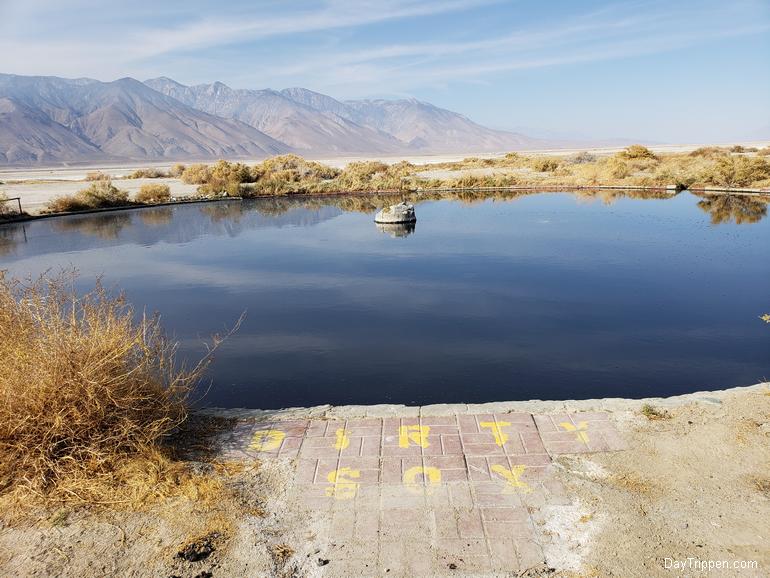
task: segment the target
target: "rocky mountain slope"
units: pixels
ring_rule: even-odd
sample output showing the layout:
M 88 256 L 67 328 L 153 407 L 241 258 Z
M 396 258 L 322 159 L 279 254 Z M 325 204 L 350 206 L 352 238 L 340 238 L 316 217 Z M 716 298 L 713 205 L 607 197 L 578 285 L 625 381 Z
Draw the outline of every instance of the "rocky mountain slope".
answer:
M 31 77 L 0 74 L 0 164 L 23 164 L 110 159 L 142 160 L 175 159 L 207 159 L 219 157 L 263 157 L 288 151 L 292 148 L 274 139 L 245 123 L 208 114 L 160 93 L 133 79 L 127 78 L 105 83 L 89 79 L 70 80 L 53 77 Z

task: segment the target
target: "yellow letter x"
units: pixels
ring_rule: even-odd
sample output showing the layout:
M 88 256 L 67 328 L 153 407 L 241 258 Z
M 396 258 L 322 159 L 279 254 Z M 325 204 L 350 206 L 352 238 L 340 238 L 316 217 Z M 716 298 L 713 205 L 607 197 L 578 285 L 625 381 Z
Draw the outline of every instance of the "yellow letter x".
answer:
M 582 443 L 588 444 L 589 440 L 587 431 L 588 429 L 588 423 L 585 421 L 579 421 L 577 427 L 571 423 L 567 422 L 563 422 L 559 424 L 565 431 L 575 432 L 578 440 L 584 442 Z
M 410 441 L 423 448 L 427 448 L 430 445 L 427 439 L 430 430 L 430 426 L 412 425 L 407 426 L 400 426 L 399 431 L 399 447 L 406 448 L 410 446 Z
M 533 490 L 526 483 L 520 480 L 521 476 L 526 469 L 526 465 L 515 465 L 510 470 L 499 464 L 491 466 L 491 471 L 498 474 L 503 477 L 506 481 L 505 493 L 514 493 L 518 491 L 522 493 L 529 493 Z

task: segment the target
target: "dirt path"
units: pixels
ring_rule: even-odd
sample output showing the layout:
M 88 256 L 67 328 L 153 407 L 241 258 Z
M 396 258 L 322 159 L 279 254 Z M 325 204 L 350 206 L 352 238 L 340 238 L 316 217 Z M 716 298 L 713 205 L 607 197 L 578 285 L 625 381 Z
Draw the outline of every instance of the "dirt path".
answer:
M 216 439 L 216 460 L 198 468 L 224 468 L 227 485 L 237 499 L 207 501 L 206 496 L 184 496 L 147 512 L 42 511 L 35 522 L 8 519 L 0 529 L 0 566 L 5 574 L 23 576 L 341 576 L 768 576 L 770 566 L 770 384 L 751 388 L 658 401 L 643 416 L 641 402 L 610 400 L 587 402 L 493 404 L 482 406 L 316 408 L 278 412 L 228 412 L 237 418 Z

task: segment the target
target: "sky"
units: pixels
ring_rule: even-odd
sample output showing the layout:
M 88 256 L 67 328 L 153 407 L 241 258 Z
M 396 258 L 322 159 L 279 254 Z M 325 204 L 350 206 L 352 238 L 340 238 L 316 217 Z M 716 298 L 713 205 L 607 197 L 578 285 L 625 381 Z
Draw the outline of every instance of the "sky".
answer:
M 770 138 L 770 0 L 640 0 L 636 1 L 432 0 L 221 0 L 217 2 L 157 0 L 0 0 L 0 73 L 94 78 L 106 81 L 128 76 L 142 80 L 165 75 L 187 85 L 220 81 L 235 88 L 280 88 L 301 86 L 339 98 L 417 98 L 461 113 L 489 127 L 517 130 L 536 136 L 642 139 L 653 142 L 690 143 Z

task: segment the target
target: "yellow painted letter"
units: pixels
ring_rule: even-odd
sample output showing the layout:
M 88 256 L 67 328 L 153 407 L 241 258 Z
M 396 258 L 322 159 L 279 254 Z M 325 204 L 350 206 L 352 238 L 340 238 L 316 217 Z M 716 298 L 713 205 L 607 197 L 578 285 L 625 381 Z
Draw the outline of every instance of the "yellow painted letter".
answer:
M 254 433 L 249 449 L 256 451 L 272 451 L 278 449 L 286 435 L 285 433 L 279 430 L 261 430 Z
M 345 500 L 352 499 L 356 495 L 359 483 L 353 480 L 360 478 L 360 470 L 355 470 L 348 467 L 344 467 L 337 470 L 334 470 L 327 475 L 327 479 L 332 485 L 326 488 L 325 492 L 328 497 L 333 497 L 338 500 Z
M 587 444 L 589 441 L 587 430 L 588 430 L 588 423 L 585 421 L 579 421 L 577 427 L 571 423 L 567 422 L 563 422 L 559 424 L 565 431 L 575 432 L 578 440 L 583 442 Z
M 341 450 L 347 448 L 350 444 L 350 439 L 347 433 L 343 428 L 336 429 L 336 436 L 335 449 Z
M 403 477 L 404 483 L 409 490 L 419 493 L 422 489 L 422 484 L 416 481 L 417 476 L 422 475 L 429 494 L 432 490 L 432 487 L 438 486 L 441 481 L 441 471 L 435 467 L 430 467 L 414 466 L 405 471 Z
M 529 493 L 533 490 L 526 483 L 520 480 L 520 478 L 526 468 L 526 465 L 515 465 L 510 470 L 501 465 L 492 465 L 491 471 L 503 477 L 506 481 L 506 485 L 505 489 L 506 493 L 513 493 L 517 492 L 524 493 Z
M 427 439 L 430 430 L 430 426 L 412 425 L 407 426 L 400 426 L 399 431 L 399 447 L 404 448 L 409 447 L 411 442 L 423 448 L 429 447 L 429 443 Z
M 507 434 L 502 431 L 502 427 L 507 427 L 511 425 L 509 422 L 480 422 L 479 425 L 483 428 L 490 428 L 493 435 L 498 446 L 503 446 L 509 438 Z

